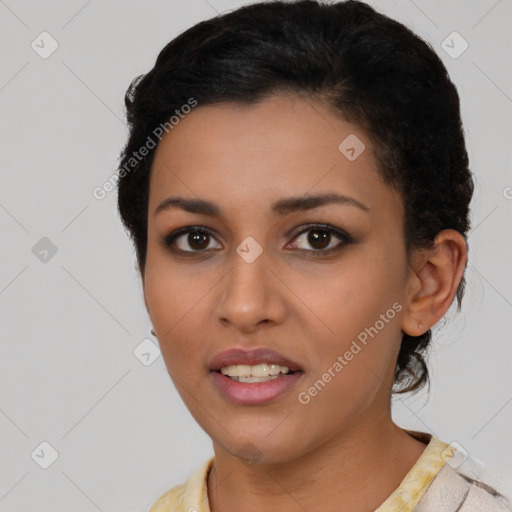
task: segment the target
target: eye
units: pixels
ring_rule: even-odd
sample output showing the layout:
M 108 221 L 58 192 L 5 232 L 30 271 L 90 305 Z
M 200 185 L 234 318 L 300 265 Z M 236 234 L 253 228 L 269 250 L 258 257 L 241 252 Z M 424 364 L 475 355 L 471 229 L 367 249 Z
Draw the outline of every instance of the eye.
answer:
M 307 242 L 314 249 L 300 249 L 307 252 L 323 254 L 332 252 L 341 249 L 341 247 L 352 242 L 353 238 L 347 233 L 332 226 L 323 224 L 316 224 L 304 230 L 293 238 L 300 243 Z M 175 252 L 190 253 L 200 253 L 209 250 L 222 248 L 219 243 L 216 248 L 209 245 L 214 239 L 212 233 L 208 230 L 199 226 L 189 226 L 177 230 L 165 237 L 163 241 L 164 245 Z M 333 237 L 337 238 L 340 242 L 333 246 L 329 247 L 333 241 Z M 297 242 L 291 242 L 292 248 L 297 248 Z M 304 234 L 309 233 L 307 237 Z
M 188 227 L 179 229 L 167 236 L 164 240 L 165 245 L 171 248 L 172 246 L 176 244 L 179 251 L 186 252 L 201 252 L 206 249 L 210 249 L 209 244 L 210 238 L 213 238 L 211 233 L 203 228 L 197 227 Z M 187 245 L 193 249 L 191 250 L 187 250 Z
M 338 249 L 347 244 L 352 242 L 352 238 L 349 234 L 329 225 L 319 224 L 317 225 L 311 226 L 307 229 L 299 233 L 294 239 L 301 243 L 305 242 L 311 246 L 314 250 L 304 249 L 309 252 L 324 253 L 329 253 Z M 333 241 L 333 237 L 337 238 L 342 241 L 334 246 L 328 247 Z M 294 248 L 297 246 L 297 242 L 291 242 Z

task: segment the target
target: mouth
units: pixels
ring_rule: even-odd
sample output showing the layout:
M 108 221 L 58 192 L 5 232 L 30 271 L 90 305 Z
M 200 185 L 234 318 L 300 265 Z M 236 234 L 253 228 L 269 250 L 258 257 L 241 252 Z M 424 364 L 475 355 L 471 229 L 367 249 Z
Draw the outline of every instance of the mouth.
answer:
M 210 361 L 209 368 L 212 371 L 220 372 L 231 377 L 247 377 L 251 376 L 258 377 L 266 377 L 270 375 L 274 376 L 280 373 L 286 374 L 304 370 L 296 362 L 267 347 L 262 347 L 253 349 L 235 348 L 229 349 L 219 353 Z
M 292 370 L 288 367 L 277 364 L 268 363 L 262 363 L 254 365 L 226 365 L 214 371 L 236 382 L 249 383 L 255 383 L 266 382 L 278 379 L 284 376 L 290 376 L 302 371 L 300 370 Z
M 292 360 L 266 347 L 261 347 L 249 350 L 244 348 L 233 348 L 217 354 L 211 361 L 209 365 L 210 374 L 214 386 L 223 398 L 234 404 L 243 405 L 261 405 L 282 398 L 300 381 L 305 370 Z
M 240 377 L 236 376 L 232 377 L 225 375 L 220 371 L 211 371 L 210 374 L 215 388 L 225 400 L 234 404 L 248 406 L 264 405 L 284 398 L 293 388 L 297 386 L 304 373 L 303 371 L 295 371 L 279 375 L 264 377 Z

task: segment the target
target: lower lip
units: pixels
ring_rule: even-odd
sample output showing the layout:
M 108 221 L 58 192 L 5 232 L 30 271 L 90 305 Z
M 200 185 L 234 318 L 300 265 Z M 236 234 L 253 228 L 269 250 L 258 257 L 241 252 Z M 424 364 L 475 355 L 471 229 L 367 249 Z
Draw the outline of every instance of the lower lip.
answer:
M 224 397 L 237 404 L 244 405 L 255 405 L 267 403 L 275 399 L 295 386 L 302 377 L 303 372 L 297 371 L 292 374 L 280 377 L 265 382 L 251 383 L 238 382 L 231 379 L 216 371 L 210 371 L 213 381 Z

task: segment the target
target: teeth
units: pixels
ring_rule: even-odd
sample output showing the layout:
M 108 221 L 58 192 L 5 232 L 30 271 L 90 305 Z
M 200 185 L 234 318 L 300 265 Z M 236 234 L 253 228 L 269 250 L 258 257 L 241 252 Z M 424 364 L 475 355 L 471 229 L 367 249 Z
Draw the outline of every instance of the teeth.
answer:
M 248 383 L 265 382 L 271 380 L 277 379 L 280 377 L 278 376 L 256 377 L 251 376 L 249 377 L 239 377 L 236 376 L 232 377 L 228 377 L 231 379 L 240 382 Z
M 290 371 L 288 367 L 272 364 L 264 364 L 252 365 L 233 365 L 222 367 L 220 370 L 222 374 L 231 377 L 240 377 L 244 378 L 244 382 L 261 382 L 257 380 L 250 381 L 245 378 L 265 378 L 261 381 L 268 380 L 268 377 L 277 378 L 280 373 L 286 374 Z

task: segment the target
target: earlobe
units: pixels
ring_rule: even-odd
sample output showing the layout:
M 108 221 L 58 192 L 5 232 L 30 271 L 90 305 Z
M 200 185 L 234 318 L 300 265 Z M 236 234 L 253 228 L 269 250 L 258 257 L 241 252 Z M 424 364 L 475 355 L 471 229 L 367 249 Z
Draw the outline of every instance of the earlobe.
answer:
M 443 230 L 436 236 L 434 249 L 422 252 L 411 278 L 413 292 L 409 295 L 405 313 L 402 324 L 402 331 L 412 336 L 419 336 L 425 333 L 442 318 L 452 303 L 463 275 L 467 260 L 467 245 L 463 236 L 455 230 Z

